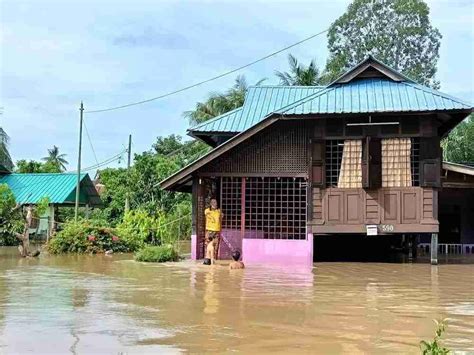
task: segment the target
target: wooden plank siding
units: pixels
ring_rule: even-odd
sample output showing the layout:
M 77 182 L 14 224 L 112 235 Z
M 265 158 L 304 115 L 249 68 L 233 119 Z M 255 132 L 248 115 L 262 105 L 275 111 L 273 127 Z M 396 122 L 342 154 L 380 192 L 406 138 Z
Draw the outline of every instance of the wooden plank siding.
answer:
M 382 188 L 375 190 L 330 188 L 326 189 L 313 188 L 313 208 L 312 220 L 308 222 L 314 234 L 347 233 L 366 233 L 366 225 L 371 224 L 393 225 L 393 233 L 427 233 L 438 232 L 438 223 L 435 217 L 437 213 L 437 191 L 430 188 L 412 187 L 395 188 Z M 379 234 L 384 234 L 382 230 Z

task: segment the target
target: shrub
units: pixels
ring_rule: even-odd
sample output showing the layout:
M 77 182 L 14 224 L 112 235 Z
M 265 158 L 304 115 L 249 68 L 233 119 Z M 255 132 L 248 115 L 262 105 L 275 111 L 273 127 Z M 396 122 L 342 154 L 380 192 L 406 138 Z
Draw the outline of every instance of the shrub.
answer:
M 70 253 L 100 253 L 109 250 L 116 252 L 125 252 L 129 250 L 125 241 L 118 237 L 112 228 L 99 226 L 97 222 L 86 220 L 81 220 L 77 221 L 68 221 L 63 225 L 63 229 L 59 232 L 48 242 L 48 251 L 53 254 Z
M 155 246 L 147 246 L 138 251 L 135 255 L 135 260 L 142 262 L 156 262 L 179 261 L 179 254 L 177 250 L 174 246 L 170 244 Z
M 434 321 L 437 327 L 435 331 L 435 335 L 433 341 L 429 342 L 425 341 L 424 340 L 420 342 L 420 347 L 423 355 L 445 355 L 450 353 L 450 350 L 447 348 L 442 346 L 440 342 L 442 336 L 446 329 L 447 325 L 446 320 L 439 321 L 435 320 Z
M 156 238 L 156 233 L 158 229 L 158 221 L 154 216 L 150 216 L 145 210 L 131 210 L 125 214 L 122 222 L 118 224 L 116 229 L 118 234 L 126 244 L 131 251 L 137 250 L 145 246 L 146 243 L 154 243 L 158 242 Z
M 14 210 L 16 205 L 14 194 L 6 184 L 0 184 L 0 246 L 7 246 L 18 245 L 18 240 L 14 233 L 22 231 L 24 223 L 21 213 L 21 209 Z

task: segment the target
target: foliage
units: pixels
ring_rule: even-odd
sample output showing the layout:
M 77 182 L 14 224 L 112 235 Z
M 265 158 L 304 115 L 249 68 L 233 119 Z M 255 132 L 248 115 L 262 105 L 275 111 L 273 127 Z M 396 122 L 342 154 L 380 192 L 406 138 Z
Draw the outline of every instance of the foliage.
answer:
M 145 210 L 132 210 L 124 214 L 123 222 L 117 225 L 117 233 L 128 247 L 131 250 L 136 250 L 143 247 L 147 243 L 152 243 L 156 242 L 156 237 L 158 229 L 158 219 L 154 216 L 149 215 Z
M 179 254 L 175 246 L 168 244 L 165 245 L 155 246 L 147 246 L 139 250 L 135 255 L 135 260 L 142 262 L 158 262 L 179 261 Z
M 235 83 L 230 89 L 223 93 L 212 93 L 206 101 L 197 103 L 194 110 L 185 112 L 184 115 L 189 121 L 191 125 L 198 124 L 242 106 L 244 102 L 245 96 L 248 89 L 248 85 L 244 76 L 238 76 L 235 81 Z M 262 79 L 254 85 L 260 85 L 265 79 Z
M 16 167 L 15 172 L 20 173 L 60 173 L 61 169 L 53 162 L 46 162 L 44 163 L 32 160 L 26 161 L 28 160 L 20 160 L 16 162 Z
M 54 167 L 55 167 L 61 172 L 66 170 L 66 165 L 70 164 L 67 162 L 66 158 L 65 160 L 66 154 L 61 154 L 59 153 L 59 149 L 58 147 L 54 145 L 52 149 L 48 149 L 48 156 L 41 159 L 47 163 L 48 164 Z
M 159 137 L 150 151 L 135 155 L 134 163 L 129 173 L 124 169 L 104 169 L 99 172 L 99 180 L 105 187 L 101 195 L 104 204 L 103 215 L 107 217 L 113 225 L 121 222 L 124 213 L 125 197 L 129 196 L 131 209 L 141 209 L 146 211 L 150 214 L 155 214 L 157 210 L 166 213 L 172 210 L 174 206 L 183 203 L 190 205 L 190 196 L 186 194 L 163 191 L 159 186 L 159 182 L 207 152 L 210 148 L 200 142 L 183 142 L 181 136 L 171 135 L 167 137 Z
M 4 166 L 7 170 L 11 171 L 13 168 L 13 163 L 8 149 L 9 141 L 9 137 L 5 131 L 0 126 L 0 165 Z
M 42 216 L 47 210 L 49 207 L 50 201 L 49 197 L 45 196 L 44 196 L 37 202 L 36 207 L 36 213 L 38 216 Z
M 372 54 L 378 59 L 421 84 L 439 88 L 439 83 L 434 79 L 438 60 L 441 35 L 439 31 L 430 24 L 429 15 L 429 8 L 423 0 L 355 0 L 349 6 L 346 12 L 333 23 L 328 31 L 328 47 L 330 54 L 326 68 L 331 79 L 332 80 L 364 59 L 368 54 Z
M 72 220 L 65 223 L 62 230 L 55 235 L 48 243 L 48 251 L 53 254 L 72 253 L 99 253 L 111 250 L 115 252 L 119 252 L 132 251 L 122 239 L 116 235 L 114 229 L 108 227 L 104 227 L 102 221 L 86 220 L 81 220 L 76 221 Z
M 472 113 L 469 117 L 453 129 L 450 133 L 442 142 L 444 160 L 450 162 L 474 165 L 474 116 Z
M 293 55 L 289 54 L 288 59 L 290 68 L 290 72 L 282 72 L 276 71 L 276 75 L 280 80 L 280 85 L 294 86 L 298 85 L 303 86 L 309 86 L 320 85 L 324 83 L 324 79 L 321 74 L 316 64 L 315 60 L 311 60 L 309 66 L 306 66 L 298 62 L 298 61 Z
M 21 232 L 23 225 L 23 220 L 20 209 L 15 209 L 16 204 L 14 195 L 10 188 L 5 184 L 0 184 L 0 246 L 5 246 L 14 245 L 18 244 L 16 236 L 13 234 L 16 232 Z
M 420 342 L 420 347 L 423 355 L 445 355 L 450 353 L 450 350 L 447 348 L 442 346 L 440 343 L 441 338 L 446 329 L 447 325 L 446 320 L 439 321 L 435 320 L 434 321 L 437 327 L 433 341 L 429 342 L 425 341 L 424 340 Z
M 173 243 L 177 241 L 187 239 L 191 234 L 191 204 L 187 201 L 183 201 L 175 206 L 168 213 L 160 213 L 158 217 L 158 237 L 161 243 Z

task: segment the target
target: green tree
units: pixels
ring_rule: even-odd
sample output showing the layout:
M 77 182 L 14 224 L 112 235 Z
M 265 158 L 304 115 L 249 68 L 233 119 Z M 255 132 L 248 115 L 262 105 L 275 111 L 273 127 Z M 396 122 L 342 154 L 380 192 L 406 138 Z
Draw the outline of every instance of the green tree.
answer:
M 43 172 L 42 170 L 43 164 L 40 162 L 32 160 L 26 161 L 28 160 L 21 159 L 23 160 L 18 160 L 16 163 L 16 167 L 15 171 L 18 173 L 39 173 Z
M 22 230 L 23 220 L 21 213 L 21 209 L 16 207 L 16 204 L 14 195 L 10 188 L 5 184 L 0 184 L 0 246 L 11 245 L 18 245 L 18 240 L 15 235 L 15 232 L 19 232 Z
M 324 83 L 324 79 L 321 73 L 316 64 L 314 58 L 307 67 L 299 62 L 293 55 L 289 54 L 288 59 L 290 70 L 289 72 L 281 72 L 277 71 L 275 72 L 276 76 L 280 79 L 280 85 L 293 86 L 309 86 L 320 85 Z
M 8 149 L 9 141 L 9 137 L 5 131 L 0 126 L 0 164 L 8 170 L 12 170 L 13 168 L 13 163 Z
M 15 172 L 20 173 L 60 173 L 61 171 L 60 167 L 52 161 L 48 161 L 44 163 L 38 161 L 30 160 L 29 161 L 25 160 L 19 160 L 16 164 Z
M 115 224 L 123 219 L 125 200 L 128 193 L 130 197 L 130 208 L 135 209 L 142 209 L 152 213 L 159 211 L 168 213 L 182 203 L 189 204 L 191 199 L 185 194 L 168 192 L 161 189 L 158 183 L 165 178 L 207 152 L 210 148 L 202 142 L 192 141 L 183 141 L 181 136 L 172 135 L 165 137 L 158 137 L 151 150 L 135 155 L 130 172 L 122 168 L 116 169 L 110 168 L 99 171 L 100 181 L 105 187 L 101 195 L 105 207 L 102 214 Z
M 65 159 L 66 155 L 67 154 L 61 154 L 59 153 L 59 149 L 58 147 L 54 145 L 52 149 L 48 149 L 48 156 L 41 159 L 44 161 L 52 167 L 56 167 L 61 171 L 65 171 L 66 169 L 66 165 L 70 163 Z
M 235 81 L 235 83 L 230 89 L 223 93 L 211 93 L 208 99 L 204 102 L 198 102 L 193 110 L 184 112 L 184 115 L 192 125 L 201 123 L 232 110 L 240 107 L 244 104 L 245 95 L 248 89 L 248 85 L 244 76 L 238 76 Z M 265 79 L 262 79 L 254 85 L 260 85 Z
M 428 6 L 423 0 L 355 0 L 349 6 L 346 12 L 331 25 L 328 34 L 328 47 L 330 54 L 326 67 L 330 79 L 334 79 L 345 71 L 358 63 L 370 54 L 421 84 L 428 85 L 434 88 L 439 88 L 439 82 L 435 80 L 441 35 L 438 29 L 434 28 L 430 23 Z
M 474 165 L 474 116 L 472 113 L 468 118 L 455 127 L 442 142 L 443 152 L 443 157 L 445 161 L 457 163 Z

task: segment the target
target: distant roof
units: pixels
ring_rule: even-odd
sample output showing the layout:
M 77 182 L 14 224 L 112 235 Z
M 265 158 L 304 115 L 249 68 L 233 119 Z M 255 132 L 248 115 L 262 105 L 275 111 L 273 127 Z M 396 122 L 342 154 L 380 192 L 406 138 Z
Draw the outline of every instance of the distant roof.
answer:
M 7 184 L 13 192 L 17 203 L 24 204 L 36 204 L 42 197 L 48 197 L 51 204 L 74 204 L 76 191 L 77 175 L 73 173 L 27 173 L 23 174 L 17 173 L 0 176 L 0 184 L 3 183 Z M 91 206 L 96 206 L 101 204 L 100 198 L 88 174 L 81 174 L 80 204 L 88 204 Z
M 446 170 L 455 172 L 472 176 L 474 176 L 474 166 L 473 166 L 462 164 L 447 162 L 443 162 L 442 167 Z
M 325 88 L 324 86 L 250 86 L 247 92 L 243 106 L 233 110 L 193 127 L 188 130 L 192 135 L 201 132 L 206 132 L 210 133 L 217 132 L 226 132 L 237 133 L 245 130 L 264 119 L 266 115 L 280 108 L 300 100 Z
M 294 103 L 275 111 L 276 114 L 323 114 L 356 113 L 399 112 L 432 111 L 461 110 L 472 109 L 472 105 L 443 93 L 421 85 L 410 82 L 376 78 L 354 80 L 344 84 L 337 84 Z

